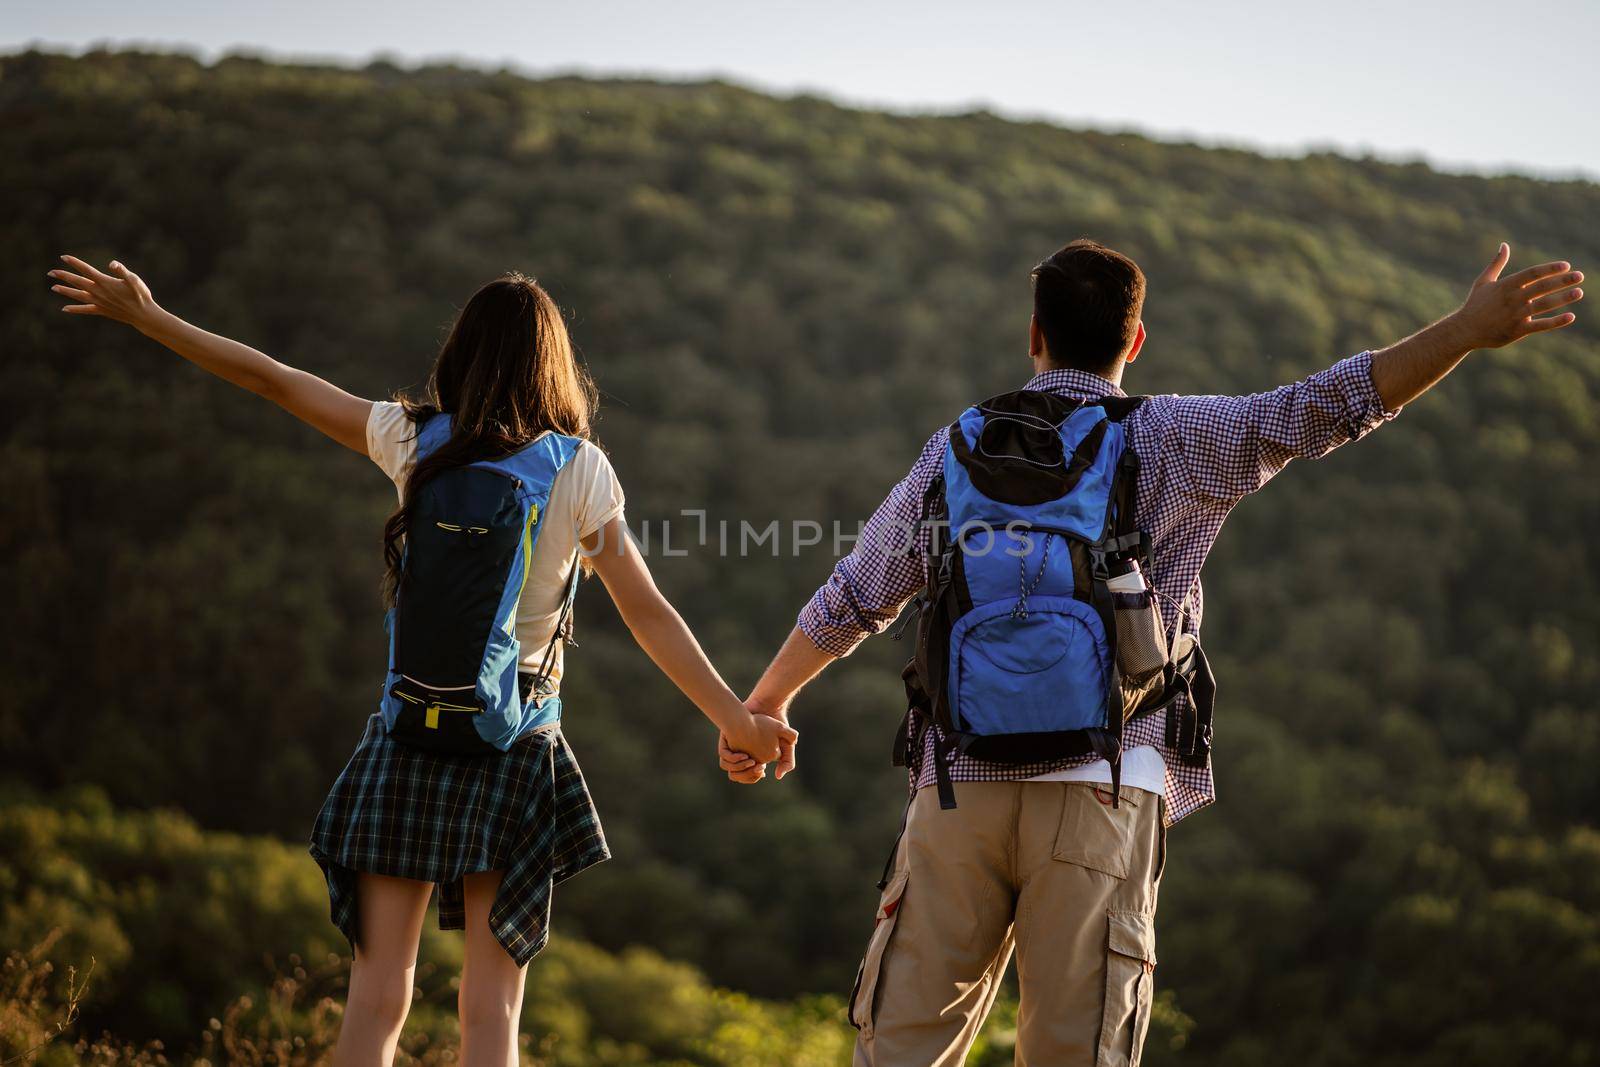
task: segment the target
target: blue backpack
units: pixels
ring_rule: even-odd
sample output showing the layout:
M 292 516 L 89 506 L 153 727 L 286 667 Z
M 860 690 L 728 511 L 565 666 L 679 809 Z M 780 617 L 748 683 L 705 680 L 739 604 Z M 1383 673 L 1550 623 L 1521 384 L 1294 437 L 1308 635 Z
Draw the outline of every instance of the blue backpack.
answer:
M 1136 527 L 1133 514 L 1139 461 L 1127 444 L 1123 421 L 1144 399 L 1117 397 L 1083 400 L 1026 390 L 995 397 L 967 409 L 951 427 L 942 475 L 935 479 L 924 505 L 931 527 L 927 585 L 921 594 L 917 649 L 904 674 L 909 706 L 939 728 L 934 740 L 941 806 L 956 806 L 947 764 L 954 752 L 1000 763 L 1032 763 L 1095 754 L 1111 762 L 1114 792 L 1119 793 L 1123 726 L 1131 718 L 1171 708 L 1177 695 L 1189 693 L 1204 665 L 1198 644 L 1186 644 L 1181 663 L 1171 662 L 1158 603 L 1149 585 L 1152 539 Z M 1203 760 L 1209 748 L 1209 704 L 1205 722 L 1169 722 L 1169 729 L 1191 732 L 1181 749 Z M 904 724 L 896 748 L 897 764 L 913 755 Z
M 419 488 L 413 503 L 396 597 L 385 623 L 389 636 L 389 668 L 379 711 L 389 734 L 399 742 L 422 750 L 459 755 L 488 755 L 504 751 L 527 732 L 559 721 L 561 704 L 548 685 L 556 642 L 567 636 L 579 572 L 575 564 L 556 627 L 537 673 L 519 673 L 521 650 L 515 631 L 518 606 L 555 478 L 582 445 L 579 438 L 547 433 L 514 454 L 442 471 Z M 451 430 L 449 416 L 435 415 L 419 426 L 416 443 L 419 462 L 448 440 Z

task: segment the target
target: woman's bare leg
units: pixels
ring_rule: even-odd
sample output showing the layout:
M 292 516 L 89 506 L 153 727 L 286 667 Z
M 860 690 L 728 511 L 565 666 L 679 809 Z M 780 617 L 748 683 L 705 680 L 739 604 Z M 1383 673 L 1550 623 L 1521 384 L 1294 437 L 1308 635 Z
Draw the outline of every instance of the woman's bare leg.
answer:
M 333 1067 L 389 1067 L 394 1058 L 399 1036 L 411 1003 L 419 939 L 433 885 L 427 882 L 361 873 L 357 881 L 359 936 L 352 968 L 347 1003 L 333 1058 Z
M 493 871 L 465 875 L 465 912 L 466 932 L 465 955 L 459 996 L 462 1048 L 463 1067 L 515 1067 L 518 1063 L 517 1042 L 526 968 L 517 966 L 490 930 L 488 915 L 498 890 L 503 872 Z

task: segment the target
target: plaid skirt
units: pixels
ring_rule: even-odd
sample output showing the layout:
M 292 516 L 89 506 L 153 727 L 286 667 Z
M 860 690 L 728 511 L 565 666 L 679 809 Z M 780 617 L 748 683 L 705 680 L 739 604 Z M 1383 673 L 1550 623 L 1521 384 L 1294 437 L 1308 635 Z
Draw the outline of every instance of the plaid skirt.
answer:
M 438 755 L 407 748 L 390 739 L 379 715 L 373 714 L 350 761 L 335 782 L 316 819 L 309 850 L 327 878 L 332 920 L 355 948 L 359 933 L 356 886 L 357 871 L 438 883 L 440 928 L 465 928 L 463 875 L 494 870 L 505 872 L 488 918 L 493 933 L 519 967 L 533 958 L 547 943 L 554 885 L 610 857 L 601 826 L 577 762 L 558 727 L 534 731 L 503 754 L 489 757 Z

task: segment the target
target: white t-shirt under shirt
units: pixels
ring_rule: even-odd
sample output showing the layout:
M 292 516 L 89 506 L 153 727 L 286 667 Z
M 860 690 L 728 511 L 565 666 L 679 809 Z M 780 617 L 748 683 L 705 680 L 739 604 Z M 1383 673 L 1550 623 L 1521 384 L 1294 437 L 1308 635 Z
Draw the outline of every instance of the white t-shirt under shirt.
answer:
M 1159 796 L 1165 795 L 1166 767 L 1164 759 L 1155 747 L 1146 745 L 1130 748 L 1124 752 L 1121 780 L 1123 786 L 1143 789 Z M 1080 781 L 1111 785 L 1110 764 L 1103 759 L 1082 766 L 1036 776 L 1026 781 Z
M 537 670 L 553 633 L 572 567 L 577 565 L 578 542 L 623 513 L 626 498 L 606 454 L 586 440 L 557 476 L 542 516 L 531 567 L 519 601 L 515 627 L 524 667 Z M 394 482 L 399 495 L 416 456 L 415 425 L 399 404 L 391 402 L 374 402 L 365 431 L 369 456 Z M 557 643 L 550 680 L 559 687 L 563 666 L 563 648 Z

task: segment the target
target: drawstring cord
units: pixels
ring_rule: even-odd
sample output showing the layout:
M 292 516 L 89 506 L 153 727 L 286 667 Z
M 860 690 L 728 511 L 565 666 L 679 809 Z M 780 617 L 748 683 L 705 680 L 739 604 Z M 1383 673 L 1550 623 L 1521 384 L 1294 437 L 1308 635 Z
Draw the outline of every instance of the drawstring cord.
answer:
M 1047 568 L 1053 533 L 1046 533 L 1041 561 L 1038 570 L 1030 582 L 1027 577 L 1026 562 L 1026 555 L 1019 556 L 1019 598 L 1011 613 L 1013 619 L 1027 619 L 1029 615 L 1027 600 L 1038 586 Z
M 1042 462 L 1028 456 L 1017 454 L 989 452 L 984 445 L 984 435 L 992 424 L 999 422 L 1012 422 L 1034 432 L 1059 434 L 1061 427 L 1068 420 L 1064 419 L 1057 423 L 1023 412 L 1004 412 L 981 407 L 977 410 L 986 417 L 977 435 L 977 453 L 995 459 L 1020 461 L 1040 468 L 1049 469 L 1066 466 L 1064 453 L 1062 459 L 1052 462 Z

